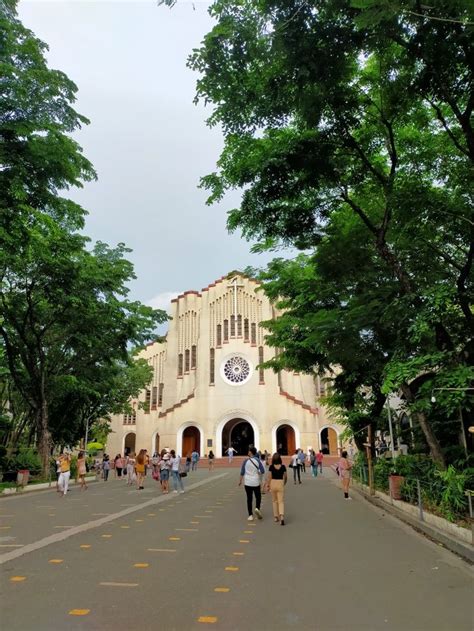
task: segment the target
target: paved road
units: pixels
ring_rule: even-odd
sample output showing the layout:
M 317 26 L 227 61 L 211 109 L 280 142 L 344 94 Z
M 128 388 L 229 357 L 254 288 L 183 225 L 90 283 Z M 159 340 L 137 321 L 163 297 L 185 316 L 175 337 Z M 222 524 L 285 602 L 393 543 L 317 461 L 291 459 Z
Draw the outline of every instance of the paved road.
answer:
M 254 629 L 333 631 L 338 630 L 469 631 L 473 628 L 473 572 L 463 561 L 357 497 L 345 503 L 337 486 L 325 476 L 312 479 L 307 473 L 301 486 L 287 486 L 287 524 L 284 528 L 272 523 L 270 498 L 265 495 L 263 507 L 264 519 L 249 525 L 246 519 L 244 492 L 236 486 L 239 473 L 235 470 L 200 471 L 187 478 L 186 494 L 160 496 L 155 483 L 148 479 L 145 491 L 136 491 L 118 480 L 96 483 L 82 494 L 75 487 L 65 499 L 50 491 L 0 500 L 1 628 L 6 631 L 127 630 L 190 630 L 206 628 L 243 631 Z

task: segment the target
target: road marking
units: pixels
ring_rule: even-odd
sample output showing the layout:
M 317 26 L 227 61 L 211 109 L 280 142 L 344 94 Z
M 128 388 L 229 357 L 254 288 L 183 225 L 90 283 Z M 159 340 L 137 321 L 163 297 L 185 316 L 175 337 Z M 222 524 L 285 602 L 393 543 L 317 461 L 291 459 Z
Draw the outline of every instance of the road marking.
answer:
M 233 555 L 238 556 L 242 556 L 246 553 L 242 552 L 233 552 Z
M 100 536 L 102 536 L 102 538 L 111 538 L 112 536 L 112 534 L 104 534 Z
M 156 516 L 156 513 L 148 513 L 147 516 Z
M 12 582 L 21 582 L 26 580 L 26 576 L 14 576 L 10 578 L 11 583 Z
M 251 530 L 246 530 L 242 532 L 244 532 L 244 534 L 253 534 L 253 531 Z
M 187 532 L 198 532 L 199 529 L 185 528 L 177 528 L 174 530 L 178 531 Z
M 230 588 L 224 587 L 217 587 L 213 589 L 215 590 L 213 591 L 217 592 L 226 593 L 230 591 Z
M 166 511 L 166 509 L 162 508 L 160 508 L 159 511 L 162 512 Z
M 213 624 L 217 622 L 218 618 L 214 616 L 201 616 L 198 618 L 198 622 L 202 623 L 206 623 Z
M 150 548 L 146 550 L 148 551 L 157 552 L 173 553 L 177 551 L 176 549 L 162 549 Z
M 102 526 L 110 522 L 118 520 L 131 514 L 168 501 L 168 496 L 159 496 L 138 504 L 133 505 L 116 513 L 111 514 L 76 526 L 68 527 L 63 532 L 50 535 L 33 543 L 25 545 L 18 549 L 10 551 L 0 555 L 0 565 L 50 545 L 52 545 L 76 535 Z M 220 478 L 227 477 L 229 473 L 225 472 L 216 476 L 211 479 L 205 479 L 190 486 L 188 490 L 204 486 Z M 48 508 L 57 508 L 51 506 Z
M 179 541 L 182 539 L 179 537 L 169 537 L 168 539 L 171 541 Z
M 54 517 L 57 515 L 53 513 L 54 514 L 48 514 L 48 516 L 53 517 Z
M 52 564 L 58 564 L 63 563 L 63 559 L 50 559 L 48 562 Z
M 119 587 L 136 587 L 140 584 L 136 583 L 129 583 L 109 582 L 101 582 L 98 584 L 102 586 Z
M 84 549 L 88 549 L 92 547 L 90 544 L 83 544 L 79 546 L 81 547 L 79 548 Z
M 239 567 L 232 566 L 228 566 L 224 568 L 226 571 L 230 571 L 234 572 L 239 571 Z
M 241 539 L 240 541 L 239 539 L 239 543 L 243 543 L 246 544 L 250 543 L 250 540 L 245 540 Z
M 11 529 L 11 526 L 0 526 L 0 529 L 3 530 Z
M 53 509 L 57 507 L 55 506 L 39 505 L 38 504 L 37 508 L 42 508 Z
M 210 515 L 196 515 L 193 517 L 200 518 L 212 518 L 212 516 Z
M 144 522 L 144 520 L 142 519 L 136 519 L 135 522 Z
M 138 563 L 134 564 L 134 567 L 139 568 L 145 568 L 149 567 L 149 564 L 147 563 Z
M 78 616 L 84 616 L 90 613 L 90 609 L 73 609 L 69 611 L 69 615 Z
M 190 521 L 190 524 L 200 524 L 200 522 L 198 521 Z
M 128 529 L 131 527 L 127 525 L 124 525 L 120 527 L 123 529 Z
M 207 513 L 211 513 L 214 511 L 210 510 L 206 510 L 203 512 Z

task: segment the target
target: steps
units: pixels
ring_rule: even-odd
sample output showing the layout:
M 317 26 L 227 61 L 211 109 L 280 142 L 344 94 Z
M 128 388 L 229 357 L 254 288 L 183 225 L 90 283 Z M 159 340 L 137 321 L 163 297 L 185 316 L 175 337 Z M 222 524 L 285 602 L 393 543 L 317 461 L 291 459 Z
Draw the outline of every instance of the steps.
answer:
M 213 467 L 215 469 L 226 469 L 224 468 L 240 469 L 241 466 L 246 457 L 242 456 L 234 456 L 232 463 L 229 463 L 228 457 L 216 458 L 215 457 Z M 329 467 L 336 464 L 339 460 L 339 456 L 324 456 L 323 467 Z M 208 468 L 208 463 L 207 458 L 201 458 L 198 464 L 198 468 L 203 469 Z M 283 456 L 282 459 L 287 468 L 291 460 L 291 456 Z M 309 469 L 309 465 L 307 464 L 307 469 Z

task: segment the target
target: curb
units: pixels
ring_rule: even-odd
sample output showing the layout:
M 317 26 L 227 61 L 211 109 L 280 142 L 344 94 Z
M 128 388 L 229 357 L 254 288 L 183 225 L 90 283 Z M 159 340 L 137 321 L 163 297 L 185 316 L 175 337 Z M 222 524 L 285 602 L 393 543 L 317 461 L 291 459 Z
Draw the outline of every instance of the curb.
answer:
M 0 494 L 0 497 L 9 496 L 18 496 L 22 495 L 26 493 L 37 491 L 42 491 L 56 488 L 56 481 L 52 481 L 47 483 L 34 484 L 28 485 L 24 487 L 20 486 L 13 487 L 4 489 Z M 95 476 L 90 476 L 85 478 L 86 482 L 89 483 L 96 482 L 97 480 Z M 75 486 L 79 483 L 74 480 L 71 480 L 69 486 Z

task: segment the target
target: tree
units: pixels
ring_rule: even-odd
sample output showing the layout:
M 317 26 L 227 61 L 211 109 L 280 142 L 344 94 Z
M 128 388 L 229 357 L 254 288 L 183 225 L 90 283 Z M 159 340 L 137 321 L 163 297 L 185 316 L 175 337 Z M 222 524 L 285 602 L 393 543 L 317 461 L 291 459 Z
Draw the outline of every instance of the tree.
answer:
M 443 20 L 419 17 L 416 3 L 402 2 L 389 9 L 386 3 L 364 0 L 357 4 L 339 0 L 283 2 L 279 0 L 234 2 L 218 0 L 209 9 L 217 23 L 190 59 L 190 66 L 200 73 L 196 96 L 215 105 L 208 124 L 222 126 L 226 142 L 216 172 L 203 178 L 203 185 L 210 190 L 209 203 L 221 198 L 228 188 L 243 188 L 242 206 L 229 212 L 229 229 L 241 229 L 245 237 L 260 239 L 263 248 L 279 243 L 318 250 L 342 217 L 351 233 L 355 218 L 370 239 L 372 263 L 384 269 L 382 290 L 386 285 L 391 302 L 379 307 L 379 321 L 388 306 L 401 317 L 396 323 L 397 346 L 383 349 L 399 365 L 418 357 L 418 369 L 439 372 L 473 364 L 472 266 L 474 243 L 473 200 L 469 177 L 472 164 L 473 57 L 469 6 L 467 2 L 434 3 L 429 15 L 443 15 Z M 417 414 L 434 459 L 444 467 L 444 454 L 424 411 Z M 416 400 L 408 380 L 397 383 Z

